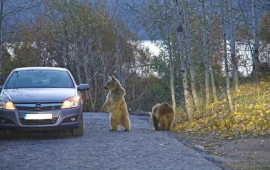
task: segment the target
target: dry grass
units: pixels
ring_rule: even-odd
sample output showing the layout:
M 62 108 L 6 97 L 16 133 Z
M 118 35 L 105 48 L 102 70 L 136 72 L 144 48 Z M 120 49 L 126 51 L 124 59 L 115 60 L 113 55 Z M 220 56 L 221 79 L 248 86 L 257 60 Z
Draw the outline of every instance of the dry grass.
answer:
M 270 81 L 261 80 L 257 86 L 253 83 L 248 83 L 241 85 L 239 91 L 233 94 L 233 98 L 235 106 L 235 111 L 232 113 L 229 112 L 229 106 L 228 108 L 227 98 L 210 104 L 200 111 L 195 114 L 194 113 L 195 121 L 191 122 L 187 122 L 184 113 L 177 116 L 177 122 L 173 130 L 179 131 L 190 132 L 201 132 L 208 133 L 210 132 L 220 136 L 227 138 L 238 136 L 257 136 L 270 135 Z M 182 106 L 178 109 L 183 113 L 183 107 Z

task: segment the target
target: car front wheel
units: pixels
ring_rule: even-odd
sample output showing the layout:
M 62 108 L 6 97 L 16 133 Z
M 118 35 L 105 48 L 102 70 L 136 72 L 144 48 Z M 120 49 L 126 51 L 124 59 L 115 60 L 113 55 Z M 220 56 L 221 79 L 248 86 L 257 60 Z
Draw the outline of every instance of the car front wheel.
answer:
M 79 127 L 77 128 L 72 129 L 71 132 L 72 132 L 72 136 L 76 137 L 83 136 L 83 116 L 81 116 L 80 121 Z

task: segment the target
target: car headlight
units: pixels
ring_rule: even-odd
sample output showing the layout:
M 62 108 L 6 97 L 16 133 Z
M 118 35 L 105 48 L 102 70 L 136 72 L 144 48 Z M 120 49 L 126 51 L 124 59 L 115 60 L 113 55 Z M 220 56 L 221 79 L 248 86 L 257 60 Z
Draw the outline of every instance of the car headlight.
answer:
M 80 97 L 76 96 L 77 97 L 73 97 L 66 99 L 62 104 L 62 108 L 61 106 L 62 109 L 75 108 L 79 106 L 80 104 Z
M 6 99 L 0 99 L 0 109 L 11 110 L 15 110 L 15 106 L 14 106 L 13 102 Z

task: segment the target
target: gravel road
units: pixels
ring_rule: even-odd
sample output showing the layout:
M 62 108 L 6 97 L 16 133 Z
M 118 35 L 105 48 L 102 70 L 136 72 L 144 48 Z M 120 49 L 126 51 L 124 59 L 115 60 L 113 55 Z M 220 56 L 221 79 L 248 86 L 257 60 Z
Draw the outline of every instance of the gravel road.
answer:
M 123 132 L 123 128 L 116 132 L 109 131 L 109 114 L 101 113 L 84 113 L 84 137 L 71 137 L 69 133 L 65 131 L 59 132 L 42 132 L 36 133 L 22 132 L 24 133 L 13 132 L 8 134 L 8 138 L 0 141 L 0 169 L 21 169 L 19 170 L 27 169 L 31 170 L 36 169 L 121 169 L 125 170 L 132 169 L 158 169 L 162 170 L 169 169 L 175 169 L 179 170 L 184 169 L 203 169 L 208 170 L 217 169 L 221 169 L 218 165 L 206 159 L 204 155 L 184 145 L 180 142 L 169 132 L 156 132 L 148 122 L 148 117 L 136 116 L 130 116 L 131 122 L 131 132 Z

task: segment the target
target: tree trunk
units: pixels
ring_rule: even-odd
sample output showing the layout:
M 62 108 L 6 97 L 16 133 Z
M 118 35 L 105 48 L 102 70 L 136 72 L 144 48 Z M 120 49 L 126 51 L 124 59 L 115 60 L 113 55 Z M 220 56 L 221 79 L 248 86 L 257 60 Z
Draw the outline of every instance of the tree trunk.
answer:
M 187 49 L 188 61 L 190 69 L 191 83 L 191 88 L 193 99 L 195 106 L 196 110 L 200 109 L 199 108 L 199 102 L 196 89 L 195 72 L 194 64 L 193 59 L 191 48 L 190 36 L 189 23 L 189 15 L 187 10 L 188 8 L 188 2 L 185 0 L 183 2 L 183 11 L 184 21 L 185 33 L 185 37 Z
M 235 53 L 235 27 L 234 23 L 235 25 L 234 17 L 232 9 L 232 0 L 230 0 L 229 11 L 230 11 L 229 16 L 230 14 L 230 27 L 231 33 L 230 38 L 230 42 L 231 56 L 233 68 L 233 75 L 234 85 L 235 91 L 237 91 L 239 86 L 238 83 L 238 64 L 237 59 Z
M 107 65 L 106 54 L 101 54 L 103 53 L 99 54 L 99 57 L 101 61 L 102 69 L 102 77 L 103 75 L 102 79 L 103 83 L 102 81 L 102 85 L 104 88 L 107 83 Z M 98 47 L 101 53 L 102 49 L 102 36 L 103 35 L 99 34 L 96 36 L 98 37 L 97 42 L 98 40 Z M 103 90 L 102 96 L 102 100 L 104 101 L 106 100 L 107 92 L 108 91 Z
M 90 87 L 91 87 L 90 85 L 91 83 L 90 82 L 88 68 L 88 59 L 87 55 L 84 55 L 84 70 L 86 82 L 89 86 Z M 86 100 L 90 102 L 85 106 L 87 106 L 87 110 L 91 108 L 88 107 L 90 106 L 89 103 L 91 103 L 91 88 L 86 92 Z
M 78 56 L 79 52 L 78 54 L 78 49 L 75 43 L 74 46 L 73 54 L 75 54 L 75 59 L 76 69 L 76 73 L 78 81 L 78 84 L 81 84 L 81 80 L 80 67 L 80 62 Z
M 132 112 L 135 112 L 135 104 L 136 106 L 135 98 L 136 100 L 135 95 L 135 84 L 133 80 L 132 82 Z
M 123 83 L 121 65 L 121 61 L 120 46 L 119 34 L 117 29 L 116 28 L 114 29 L 115 39 L 115 73 L 117 77 L 121 84 Z M 116 27 L 118 26 L 114 26 Z
M 97 95 L 97 81 L 96 76 L 97 78 L 96 73 L 99 71 L 92 65 L 94 64 L 95 66 L 94 61 L 94 54 L 92 50 L 92 42 L 91 40 L 88 46 L 88 48 L 87 55 L 89 59 L 88 66 L 90 69 L 89 75 L 90 79 L 90 82 L 89 87 L 92 82 L 94 83 L 94 87 L 93 89 L 92 87 L 92 91 L 89 91 L 89 95 L 91 106 L 92 111 L 95 111 L 96 100 L 97 96 L 96 93 Z M 94 79 L 94 82 L 93 81 Z
M 88 69 L 89 63 L 89 54 L 92 55 L 91 50 L 91 45 L 89 45 L 91 42 L 90 43 L 86 43 L 84 49 L 84 69 L 86 82 L 89 86 L 90 88 L 86 93 L 86 97 L 88 100 L 90 104 L 91 105 L 87 104 L 89 105 L 87 106 L 91 106 L 91 108 L 87 107 L 92 111 L 94 111 L 94 107 L 92 99 L 91 90 L 91 81 L 90 77 L 92 77 Z
M 206 23 L 205 8 L 205 0 L 201 0 L 202 10 L 203 27 L 203 54 L 205 70 L 205 91 L 206 103 L 205 103 L 206 105 L 210 103 L 210 96 L 209 79 L 209 64 L 207 52 L 207 27 Z
M 96 112 L 95 105 L 96 107 L 97 99 L 97 91 L 98 83 L 97 76 L 95 76 L 94 79 L 94 86 L 95 84 L 94 89 L 94 96 L 92 102 L 92 107 L 94 112 Z
M 257 14 L 258 16 L 257 6 L 257 2 L 256 0 L 252 0 L 252 10 L 253 26 L 253 31 L 254 41 L 252 53 L 253 61 L 253 71 L 256 82 L 258 82 L 258 73 L 259 69 L 258 71 L 259 61 L 259 45 L 258 28 L 258 19 Z
M 80 71 L 80 64 L 78 60 L 78 56 L 76 55 L 75 59 L 76 57 L 75 61 L 76 59 L 76 73 L 78 81 L 78 84 L 81 84 L 81 80 Z
M 213 12 L 212 7 L 212 0 L 211 0 L 210 9 L 209 26 L 209 38 L 210 36 L 209 45 L 209 53 L 210 69 L 210 74 L 211 80 L 212 90 L 214 101 L 215 101 L 219 100 L 217 98 L 216 88 L 214 72 L 213 63 L 213 29 L 212 12 Z
M 3 14 L 4 4 L 4 0 L 1 0 L 0 3 L 1 1 L 0 8 L 0 85 L 2 85 L 3 81 L 3 74 L 2 69 L 3 71 L 2 67 L 3 59 Z
M 170 74 L 170 87 L 171 91 L 172 103 L 173 108 L 175 113 L 176 113 L 176 103 L 175 94 L 174 79 L 174 70 L 173 57 L 171 44 L 170 35 L 170 30 L 168 24 L 166 24 L 167 28 L 167 43 L 169 54 L 169 58 Z
M 179 49 L 180 61 L 182 76 L 183 86 L 184 90 L 184 94 L 186 110 L 186 115 L 188 119 L 190 122 L 193 121 L 192 109 L 191 104 L 190 96 L 188 88 L 187 75 L 186 65 L 184 55 L 183 36 L 184 38 L 183 27 L 182 16 L 181 14 L 180 7 L 178 3 L 178 0 L 175 0 L 176 4 L 177 12 L 178 25 L 179 25 L 177 29 L 178 47 Z
M 106 58 L 105 54 L 101 56 L 101 60 L 103 68 L 103 84 L 104 88 L 107 82 L 107 71 L 106 64 L 107 66 L 106 62 Z M 105 101 L 107 93 L 104 89 L 103 92 L 103 101 Z
M 224 4 L 221 4 L 221 12 L 222 18 L 223 34 L 223 40 L 224 56 L 225 67 L 226 83 L 226 90 L 227 98 L 229 106 L 231 112 L 233 112 L 233 106 L 230 91 L 230 81 L 228 65 L 227 52 L 227 47 L 226 30 L 225 25 L 226 25 L 224 17 L 224 9 L 222 5 Z

